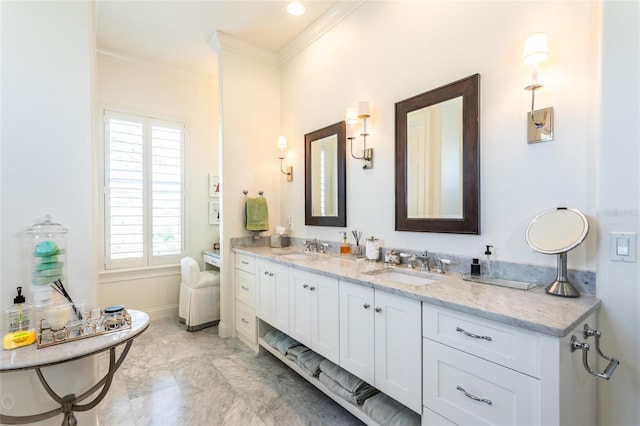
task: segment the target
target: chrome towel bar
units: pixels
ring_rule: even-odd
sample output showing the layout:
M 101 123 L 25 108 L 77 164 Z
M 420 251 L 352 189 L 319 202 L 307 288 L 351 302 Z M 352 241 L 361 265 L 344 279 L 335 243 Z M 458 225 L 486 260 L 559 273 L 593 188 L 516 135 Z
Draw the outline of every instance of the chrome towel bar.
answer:
M 590 349 L 590 345 L 585 342 L 580 342 L 575 335 L 572 335 L 570 342 L 571 350 L 573 352 L 579 349 L 583 350 L 583 364 L 586 370 L 591 374 L 602 379 L 609 380 L 619 363 L 618 359 L 605 355 L 600 348 L 600 342 L 601 332 L 598 330 L 591 329 L 589 325 L 585 323 L 583 330 L 584 339 L 588 339 L 591 335 L 595 337 L 595 345 L 598 355 L 610 362 L 602 373 L 596 373 L 588 366 L 588 352 Z

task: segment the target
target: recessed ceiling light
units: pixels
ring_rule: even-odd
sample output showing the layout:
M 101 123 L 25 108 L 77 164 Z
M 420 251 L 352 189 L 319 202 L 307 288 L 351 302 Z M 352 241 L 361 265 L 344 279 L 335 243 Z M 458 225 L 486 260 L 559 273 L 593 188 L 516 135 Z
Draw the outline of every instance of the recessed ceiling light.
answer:
M 287 8 L 287 12 L 292 15 L 297 16 L 303 15 L 305 13 L 306 9 L 304 5 L 299 2 L 295 1 L 288 4 Z

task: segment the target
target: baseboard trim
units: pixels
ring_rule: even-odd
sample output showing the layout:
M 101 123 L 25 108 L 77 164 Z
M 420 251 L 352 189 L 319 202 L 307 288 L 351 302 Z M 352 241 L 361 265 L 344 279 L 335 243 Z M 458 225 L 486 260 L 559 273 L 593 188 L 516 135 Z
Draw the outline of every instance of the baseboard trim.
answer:
M 220 321 L 218 325 L 218 332 L 220 337 L 224 338 L 233 337 L 233 325 L 231 324 Z
M 146 309 L 141 309 L 148 314 L 151 321 L 161 319 L 178 317 L 178 305 L 177 304 L 171 305 L 161 307 L 157 307 Z

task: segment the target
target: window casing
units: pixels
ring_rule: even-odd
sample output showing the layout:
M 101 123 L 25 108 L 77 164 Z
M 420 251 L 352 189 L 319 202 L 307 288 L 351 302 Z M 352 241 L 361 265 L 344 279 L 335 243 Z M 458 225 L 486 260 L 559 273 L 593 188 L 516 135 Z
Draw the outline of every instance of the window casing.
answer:
M 185 246 L 184 159 L 185 124 L 105 110 L 104 117 L 105 152 L 104 173 L 104 190 L 105 269 L 140 267 L 177 263 L 183 255 Z

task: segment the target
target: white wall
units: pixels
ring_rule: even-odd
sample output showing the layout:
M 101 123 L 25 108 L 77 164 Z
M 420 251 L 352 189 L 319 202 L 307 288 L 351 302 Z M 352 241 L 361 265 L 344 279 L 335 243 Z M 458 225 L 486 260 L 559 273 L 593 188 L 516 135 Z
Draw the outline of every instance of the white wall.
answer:
M 623 263 L 610 261 L 610 232 L 634 232 L 638 234 L 640 230 L 640 108 L 640 2 L 605 2 L 603 8 L 601 126 L 599 146 L 598 221 L 600 228 L 598 247 L 597 280 L 597 295 L 603 302 L 599 315 L 599 327 L 603 334 L 602 343 L 605 354 L 619 358 L 621 363 L 610 381 L 599 381 L 600 425 L 639 425 L 640 420 L 640 292 L 638 288 L 640 273 L 640 259 L 633 263 Z M 601 360 L 599 370 L 605 369 L 606 361 Z
M 93 123 L 94 101 L 92 94 L 94 79 L 95 38 L 93 32 L 93 8 L 90 2 L 4 2 L 0 2 L 2 47 L 1 76 L 1 165 L 0 175 L 1 283 L 0 300 L 3 309 L 11 305 L 17 285 L 25 284 L 27 260 L 19 251 L 24 239 L 24 230 L 48 214 L 69 229 L 67 244 L 67 286 L 73 298 L 93 305 L 95 301 L 95 284 L 97 280 L 95 232 Z M 54 403 L 42 388 L 34 372 L 3 373 L 0 389 L 2 413 L 8 415 L 35 414 L 52 409 Z M 88 389 L 96 379 L 94 358 L 88 358 L 43 370 L 44 374 L 56 392 L 63 395 Z M 91 412 L 77 415 L 80 424 L 95 424 L 95 414 Z M 61 424 L 61 415 L 39 424 Z
M 217 106 L 217 89 L 213 69 L 211 76 L 196 74 L 182 70 L 152 63 L 115 52 L 101 51 L 98 57 L 97 78 L 97 96 L 100 108 L 113 108 L 120 111 L 186 122 L 186 162 L 185 187 L 187 195 L 186 214 L 186 253 L 202 265 L 201 250 L 211 248 L 214 242 L 219 241 L 219 226 L 208 224 L 208 174 L 218 175 Z M 122 304 L 133 309 L 144 310 L 153 319 L 177 315 L 180 278 L 179 265 L 168 268 L 145 268 L 124 273 L 120 271 L 104 271 L 101 263 L 100 283 L 98 287 L 98 306 Z M 98 131 L 99 153 L 103 153 L 103 134 Z M 98 129 L 102 129 L 102 118 L 99 113 L 96 124 Z
M 294 170 L 304 170 L 304 134 L 327 125 L 343 120 L 346 107 L 362 100 L 370 101 L 372 116 L 368 123 L 372 135 L 366 140 L 375 150 L 373 170 L 361 170 L 361 161 L 347 158 L 347 229 L 361 229 L 365 236 L 375 235 L 386 246 L 473 256 L 481 256 L 485 244 L 495 245 L 496 259 L 531 264 L 555 265 L 555 258 L 534 253 L 527 246 L 524 235 L 528 223 L 539 211 L 558 206 L 570 206 L 580 209 L 593 220 L 595 213 L 593 154 L 597 144 L 597 91 L 589 90 L 597 82 L 598 60 L 596 49 L 599 27 L 597 3 L 589 2 L 367 2 L 340 24 L 282 67 L 282 129 L 294 146 Z M 472 236 L 394 231 L 394 103 L 475 73 L 481 73 L 481 236 Z M 525 114 L 530 106 L 530 92 L 524 90 L 531 72 L 520 60 L 526 36 L 539 31 L 548 32 L 551 56 L 540 68 L 540 78 L 546 86 L 536 94 L 536 107 L 554 106 L 556 115 L 555 142 L 533 145 L 526 144 Z M 281 184 L 283 196 L 282 220 L 292 215 L 295 236 L 337 240 L 337 228 L 304 227 L 304 180 L 298 178 L 292 184 Z M 569 268 L 595 270 L 596 228 L 585 243 L 569 255 Z M 360 138 L 354 145 L 360 150 L 362 142 Z
M 219 55 L 220 130 L 222 190 L 222 253 L 223 267 L 221 273 L 221 323 L 219 329 L 221 336 L 229 336 L 233 331 L 234 312 L 233 307 L 233 272 L 234 264 L 229 242 L 231 238 L 251 235 L 245 228 L 244 213 L 245 197 L 242 190 L 248 190 L 248 197 L 256 197 L 261 189 L 268 203 L 270 229 L 273 230 L 281 216 L 279 183 L 286 179 L 280 172 L 276 142 L 280 131 L 280 77 L 279 68 L 275 63 L 275 55 L 245 45 L 225 34 L 218 33 L 212 43 Z M 298 169 L 293 181 L 303 181 L 303 169 Z M 262 235 L 270 235 L 270 231 Z

